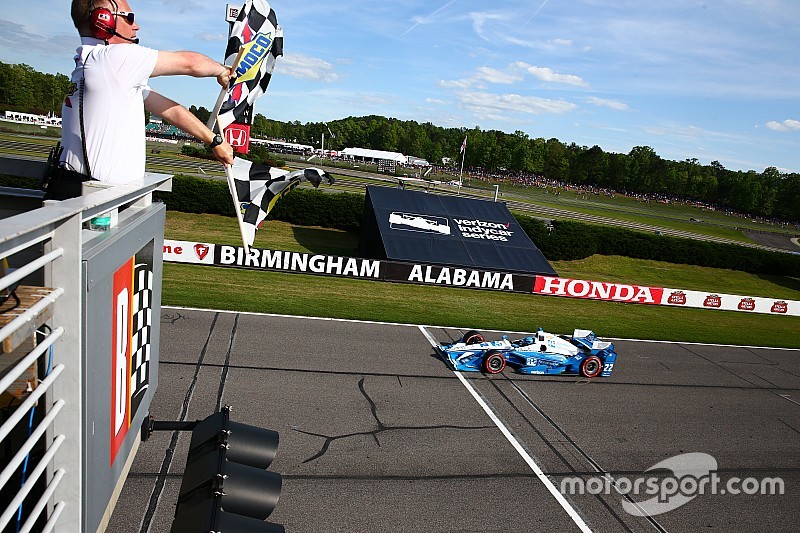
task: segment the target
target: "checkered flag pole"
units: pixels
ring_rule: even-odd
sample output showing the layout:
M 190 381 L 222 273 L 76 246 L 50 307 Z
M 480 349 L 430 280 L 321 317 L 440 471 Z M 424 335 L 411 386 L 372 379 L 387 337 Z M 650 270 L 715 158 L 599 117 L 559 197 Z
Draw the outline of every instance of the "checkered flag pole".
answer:
M 232 123 L 240 119 L 268 87 L 277 57 L 283 55 L 283 30 L 278 24 L 276 15 L 266 0 L 247 0 L 232 28 L 225 55 L 225 64 L 234 68 L 235 79 L 231 81 L 230 87 L 223 88 L 211 114 L 208 125 L 209 129 L 214 129 L 215 121 L 220 133 Z
M 206 125 L 209 130 L 216 131 L 222 133 L 222 129 L 217 128 L 220 110 L 222 106 L 229 94 L 235 81 L 236 80 L 231 80 L 228 87 L 222 87 L 208 120 Z M 234 69 L 238 68 L 241 59 L 244 54 L 244 49 L 242 49 L 241 53 L 235 57 L 233 62 L 231 64 L 225 63 L 228 66 Z

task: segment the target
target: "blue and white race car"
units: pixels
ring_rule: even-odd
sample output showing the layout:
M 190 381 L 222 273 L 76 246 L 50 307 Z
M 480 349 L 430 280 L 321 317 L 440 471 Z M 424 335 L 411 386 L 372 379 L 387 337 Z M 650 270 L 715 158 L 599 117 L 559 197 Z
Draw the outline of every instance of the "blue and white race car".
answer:
M 608 377 L 612 373 L 617 355 L 612 343 L 599 340 L 592 331 L 576 329 L 571 337 L 545 333 L 540 327 L 535 336 L 512 341 L 506 336 L 497 341 L 486 341 L 480 332 L 472 330 L 467 332 L 458 343 L 450 344 L 443 343 L 437 348 L 452 368 L 458 371 L 481 371 L 491 374 L 501 373 L 508 363 L 522 374 L 577 374 L 587 378 L 593 378 L 599 376 Z

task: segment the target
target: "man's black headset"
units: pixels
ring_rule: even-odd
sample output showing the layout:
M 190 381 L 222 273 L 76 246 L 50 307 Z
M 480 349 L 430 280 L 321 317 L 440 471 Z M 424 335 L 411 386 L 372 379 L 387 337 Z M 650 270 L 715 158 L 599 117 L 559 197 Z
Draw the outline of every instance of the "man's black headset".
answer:
M 95 38 L 106 41 L 115 35 L 134 44 L 139 44 L 139 38 L 133 39 L 123 36 L 116 31 L 117 23 L 116 18 L 117 14 L 105 7 L 99 7 L 91 10 L 90 17 L 92 34 Z M 133 17 L 133 13 L 130 13 L 125 16 Z M 130 20 L 131 25 L 134 20 Z

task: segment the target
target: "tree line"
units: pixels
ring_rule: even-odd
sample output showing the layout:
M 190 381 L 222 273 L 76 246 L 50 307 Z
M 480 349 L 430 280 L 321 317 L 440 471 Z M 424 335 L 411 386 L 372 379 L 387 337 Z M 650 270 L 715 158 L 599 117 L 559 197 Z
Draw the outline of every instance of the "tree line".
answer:
M 555 139 L 533 138 L 520 130 L 510 134 L 496 130 L 445 128 L 426 123 L 377 116 L 351 117 L 329 122 L 284 122 L 268 119 L 263 114 L 255 114 L 251 132 L 254 137 L 280 139 L 319 147 L 324 133 L 326 149 L 357 147 L 398 152 L 422 158 L 438 166 L 445 157 L 455 165 L 460 165 L 460 149 L 466 136 L 467 144 L 464 168 L 492 175 L 534 175 L 564 183 L 610 189 L 631 194 L 676 197 L 722 207 L 746 214 L 796 222 L 800 221 L 800 173 L 781 173 L 776 167 L 768 167 L 761 172 L 728 170 L 717 161 L 705 166 L 696 159 L 677 161 L 664 160 L 649 146 L 636 146 L 627 154 L 607 152 L 597 145 L 590 147 L 568 144 Z M 66 75 L 41 73 L 24 64 L 7 64 L 0 61 L 0 106 L 4 109 L 39 114 L 60 114 L 62 101 L 70 82 Z M 210 115 L 208 108 L 191 106 L 190 110 L 205 123 Z
M 456 166 L 460 166 L 462 141 L 467 138 L 464 168 L 497 176 L 534 175 L 564 183 L 608 189 L 624 193 L 685 199 L 729 209 L 740 213 L 795 222 L 800 221 L 800 173 L 781 173 L 776 167 L 768 167 L 761 172 L 728 170 L 716 160 L 706 166 L 695 159 L 675 161 L 663 159 L 649 146 L 636 146 L 627 154 L 607 152 L 597 145 L 590 147 L 564 143 L 556 139 L 532 138 L 520 130 L 510 134 L 495 130 L 438 127 L 430 123 L 420 123 L 376 116 L 351 117 L 326 123 L 320 122 L 305 123 L 273 121 L 257 113 L 253 121 L 252 135 L 320 146 L 321 136 L 325 133 L 325 147 L 332 150 L 353 147 L 394 151 L 423 158 L 436 165 L 446 157 Z
M 62 103 L 68 89 L 70 81 L 66 75 L 41 73 L 24 64 L 9 64 L 0 62 L 0 106 L 5 110 L 44 115 L 52 113 L 60 116 Z

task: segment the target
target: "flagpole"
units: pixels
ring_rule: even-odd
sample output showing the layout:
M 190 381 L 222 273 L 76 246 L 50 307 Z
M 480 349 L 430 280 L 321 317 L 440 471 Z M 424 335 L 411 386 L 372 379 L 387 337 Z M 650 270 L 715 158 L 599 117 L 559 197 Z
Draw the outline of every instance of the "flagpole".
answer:
M 460 172 L 459 177 L 459 184 L 463 183 L 462 179 L 464 162 L 466 154 L 466 135 L 462 146 L 463 147 L 462 154 L 462 160 Z M 461 185 L 459 185 L 459 192 L 460 194 L 460 189 Z
M 213 131 L 215 125 L 218 120 L 218 115 L 227 92 L 230 88 L 230 82 L 228 87 L 222 87 L 208 121 L 207 124 L 208 129 Z M 239 63 L 243 56 L 245 51 L 244 47 L 240 47 L 239 51 L 233 63 L 230 68 L 234 69 L 238 68 Z M 231 83 L 234 78 L 231 78 Z
M 250 249 L 245 236 L 243 217 L 241 211 L 241 207 L 239 203 L 232 171 L 232 165 L 224 164 L 225 172 L 235 211 L 245 252 L 245 257 L 249 257 Z M 230 82 L 228 87 L 222 87 L 214 107 L 210 115 L 207 125 L 208 129 L 213 131 L 215 125 L 218 121 L 218 115 L 227 93 L 230 87 Z M 233 69 L 237 68 L 245 50 L 244 47 L 240 47 L 239 51 L 231 67 Z M 219 132 L 222 133 L 221 127 Z
M 245 252 L 245 258 L 249 257 L 250 253 L 250 249 L 245 236 L 243 216 L 241 211 L 241 207 L 238 200 L 233 174 L 233 166 L 225 164 L 225 171 L 230 193 L 233 199 L 235 212 L 239 226 Z
M 213 131 L 215 125 L 217 121 L 218 114 L 220 110 L 226 94 L 228 89 L 229 88 L 222 87 L 217 100 L 212 111 L 208 121 L 206 125 L 208 129 Z

